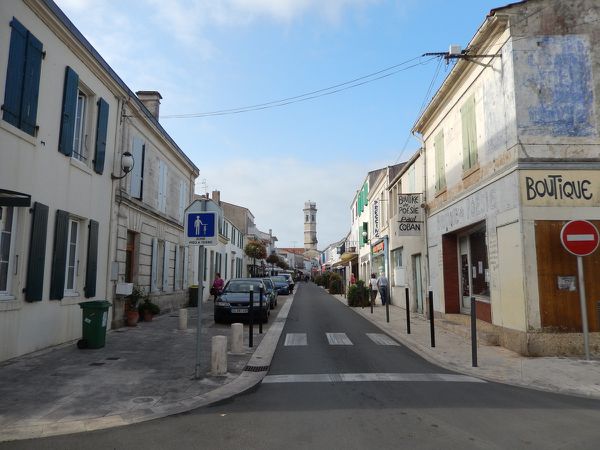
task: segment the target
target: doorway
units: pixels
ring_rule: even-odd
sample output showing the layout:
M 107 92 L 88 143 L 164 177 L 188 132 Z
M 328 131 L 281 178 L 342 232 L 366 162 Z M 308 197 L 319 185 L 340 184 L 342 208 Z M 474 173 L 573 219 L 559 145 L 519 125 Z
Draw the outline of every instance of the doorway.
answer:
M 421 258 L 421 254 L 412 255 L 413 279 L 414 295 L 416 306 L 416 312 L 423 315 L 423 286 L 422 281 Z
M 471 276 L 470 246 L 469 245 L 469 236 L 467 235 L 459 237 L 459 255 L 460 277 L 460 289 L 461 295 L 460 312 L 464 314 L 470 314 L 470 300 L 472 295 Z

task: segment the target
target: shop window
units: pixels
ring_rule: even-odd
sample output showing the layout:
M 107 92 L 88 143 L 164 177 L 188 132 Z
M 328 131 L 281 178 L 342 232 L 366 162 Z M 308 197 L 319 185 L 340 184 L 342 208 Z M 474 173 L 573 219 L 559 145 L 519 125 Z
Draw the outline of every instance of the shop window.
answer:
M 472 288 L 472 295 L 477 296 L 489 297 L 490 293 L 489 272 L 487 253 L 486 236 L 485 230 L 483 229 L 470 234 L 469 239 L 470 249 L 470 253 Z

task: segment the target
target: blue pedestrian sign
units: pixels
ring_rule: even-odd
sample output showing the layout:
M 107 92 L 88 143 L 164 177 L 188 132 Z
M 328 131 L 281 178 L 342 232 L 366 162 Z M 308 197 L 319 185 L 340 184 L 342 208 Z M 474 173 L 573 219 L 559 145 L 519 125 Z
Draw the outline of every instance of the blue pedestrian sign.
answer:
M 216 221 L 216 212 L 187 212 L 185 226 L 186 238 L 189 245 L 207 245 L 209 246 L 217 244 Z

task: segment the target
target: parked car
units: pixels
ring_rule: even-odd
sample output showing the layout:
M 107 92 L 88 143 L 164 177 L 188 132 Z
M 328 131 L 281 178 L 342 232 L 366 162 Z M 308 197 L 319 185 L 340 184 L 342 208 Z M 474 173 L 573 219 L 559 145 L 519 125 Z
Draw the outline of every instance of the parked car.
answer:
M 291 291 L 290 292 L 290 287 L 285 277 L 281 276 L 275 276 L 270 278 L 272 280 L 279 295 L 289 295 Z
M 292 275 L 288 273 L 281 273 L 280 276 L 283 276 L 287 281 L 290 287 L 290 292 L 294 292 L 293 291 L 295 284 Z
M 267 322 L 270 314 L 270 300 L 264 282 L 261 278 L 236 278 L 230 280 L 225 286 L 223 290 L 217 297 L 214 303 L 214 319 L 215 323 L 220 323 L 233 320 L 249 320 L 250 316 L 249 308 L 250 302 L 250 288 L 253 287 L 253 308 L 254 320 L 258 321 Z M 262 310 L 260 307 L 260 289 L 263 288 Z
M 271 309 L 274 309 L 277 305 L 277 298 L 278 294 L 274 284 L 272 280 L 269 278 L 263 278 L 263 284 L 264 282 L 266 292 L 269 294 L 270 305 Z

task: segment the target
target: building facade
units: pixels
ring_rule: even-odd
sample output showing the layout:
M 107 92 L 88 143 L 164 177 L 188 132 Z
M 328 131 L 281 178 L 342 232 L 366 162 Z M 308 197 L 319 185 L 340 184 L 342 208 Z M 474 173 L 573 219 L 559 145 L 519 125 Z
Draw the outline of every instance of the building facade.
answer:
M 499 333 L 501 344 L 524 354 L 534 355 L 582 353 L 582 324 L 578 298 L 576 258 L 561 248 L 560 229 L 570 219 L 586 219 L 600 226 L 600 140 L 598 136 L 600 78 L 598 74 L 600 51 L 592 44 L 599 29 L 597 21 L 587 19 L 600 15 L 600 6 L 597 1 L 566 2 L 551 0 L 531 0 L 492 10 L 417 123 L 413 129 L 423 136 L 427 217 L 427 246 L 430 280 L 435 300 L 435 310 L 442 313 L 467 314 L 474 298 L 478 317 L 494 325 Z M 600 319 L 596 307 L 600 291 L 592 276 L 600 265 L 600 252 L 584 258 L 587 301 L 586 307 L 593 352 L 600 352 Z

